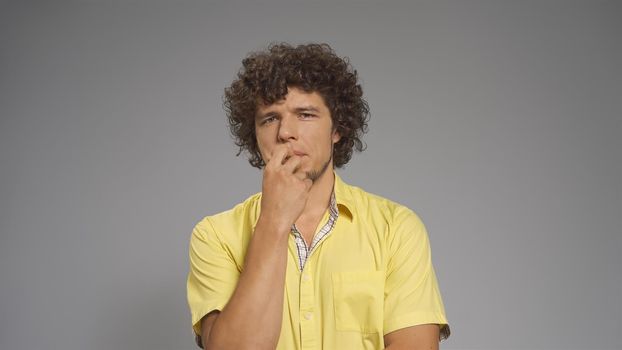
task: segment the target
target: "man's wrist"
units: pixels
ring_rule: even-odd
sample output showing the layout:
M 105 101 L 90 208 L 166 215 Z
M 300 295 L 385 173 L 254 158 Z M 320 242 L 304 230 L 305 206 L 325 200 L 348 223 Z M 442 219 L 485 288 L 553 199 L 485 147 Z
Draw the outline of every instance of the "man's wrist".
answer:
M 281 218 L 276 217 L 271 217 L 262 214 L 259 218 L 256 225 L 255 230 L 256 232 L 258 228 L 266 232 L 279 236 L 287 236 L 291 232 L 291 228 L 292 224 L 286 221 Z

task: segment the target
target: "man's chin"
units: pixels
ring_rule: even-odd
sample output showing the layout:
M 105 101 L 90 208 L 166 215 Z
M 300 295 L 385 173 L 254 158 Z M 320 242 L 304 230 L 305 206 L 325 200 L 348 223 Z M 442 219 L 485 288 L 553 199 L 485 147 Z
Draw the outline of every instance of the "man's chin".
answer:
M 327 167 L 323 167 L 321 170 L 317 170 L 305 172 L 308 179 L 315 183 L 318 180 L 327 172 Z
M 313 171 L 310 171 L 306 172 L 306 178 L 312 180 L 310 181 L 315 182 L 317 179 L 317 173 L 311 172 Z
M 327 171 L 327 170 L 332 163 L 332 153 L 331 156 L 319 169 L 315 169 L 308 171 L 306 171 L 307 178 L 311 180 L 314 182 L 323 176 Z

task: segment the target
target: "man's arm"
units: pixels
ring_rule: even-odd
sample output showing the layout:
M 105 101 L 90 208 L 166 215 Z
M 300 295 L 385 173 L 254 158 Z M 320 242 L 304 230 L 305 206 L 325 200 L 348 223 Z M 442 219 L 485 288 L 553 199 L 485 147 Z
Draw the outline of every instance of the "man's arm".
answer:
M 297 171 L 301 158 L 293 155 L 287 159 L 288 149 L 285 144 L 275 150 L 271 160 L 267 161 L 264 171 L 261 206 L 262 210 L 246 253 L 244 266 L 234 292 L 229 301 L 220 313 L 212 312 L 203 319 L 201 332 L 204 349 L 233 350 L 251 349 L 275 349 L 280 335 L 283 309 L 283 300 L 288 242 L 291 226 L 303 211 L 311 184 L 311 180 L 306 179 L 306 174 Z
M 385 281 L 385 329 L 390 332 L 384 335 L 386 349 L 438 349 L 440 339 L 448 337 L 449 333 L 443 305 L 432 263 L 429 239 L 425 227 L 417 215 L 409 209 L 402 207 L 394 216 L 395 229 L 389 239 L 389 251 L 392 252 L 387 267 L 387 277 Z
M 426 324 L 403 328 L 387 334 L 384 336 L 385 350 L 439 350 L 439 325 L 435 324 Z
M 230 300 L 220 313 L 214 313 L 207 316 L 202 323 L 202 337 L 205 349 L 275 349 L 281 329 L 284 286 L 287 252 L 287 234 L 273 232 L 267 223 L 258 223 L 248 249 L 246 257 L 244 270 L 241 274 L 238 284 Z

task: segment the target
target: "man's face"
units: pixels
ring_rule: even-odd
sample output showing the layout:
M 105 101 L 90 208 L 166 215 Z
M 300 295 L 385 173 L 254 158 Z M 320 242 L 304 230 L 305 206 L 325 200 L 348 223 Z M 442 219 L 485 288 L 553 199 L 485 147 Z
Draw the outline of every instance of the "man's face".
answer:
M 333 167 L 332 154 L 333 144 L 339 141 L 340 135 L 333 130 L 330 112 L 321 95 L 315 92 L 308 93 L 294 87 L 289 87 L 285 98 L 270 105 L 259 104 L 255 118 L 255 131 L 259 149 L 264 162 L 268 162 L 275 147 L 280 144 L 287 144 L 290 148 L 290 155 L 302 156 L 300 170 L 307 172 L 307 177 L 314 181 L 318 178 L 329 168 Z

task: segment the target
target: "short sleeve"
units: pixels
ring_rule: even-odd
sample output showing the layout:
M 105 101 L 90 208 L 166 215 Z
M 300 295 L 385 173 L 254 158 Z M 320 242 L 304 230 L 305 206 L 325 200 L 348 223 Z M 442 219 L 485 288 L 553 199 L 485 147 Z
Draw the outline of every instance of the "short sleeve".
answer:
M 407 208 L 397 208 L 387 242 L 389 256 L 386 273 L 385 290 L 384 334 L 403 328 L 423 324 L 439 324 L 441 328 L 441 339 L 447 338 L 450 333 L 438 284 L 432 263 L 428 236 L 425 227 L 417 215 Z
M 205 218 L 195 226 L 192 232 L 189 249 L 189 272 L 187 282 L 187 297 L 192 319 L 192 323 L 195 333 L 200 335 L 201 331 L 200 321 L 205 315 L 214 310 L 222 310 L 235 290 L 240 272 L 226 247 L 219 238 L 217 233 L 209 219 Z

